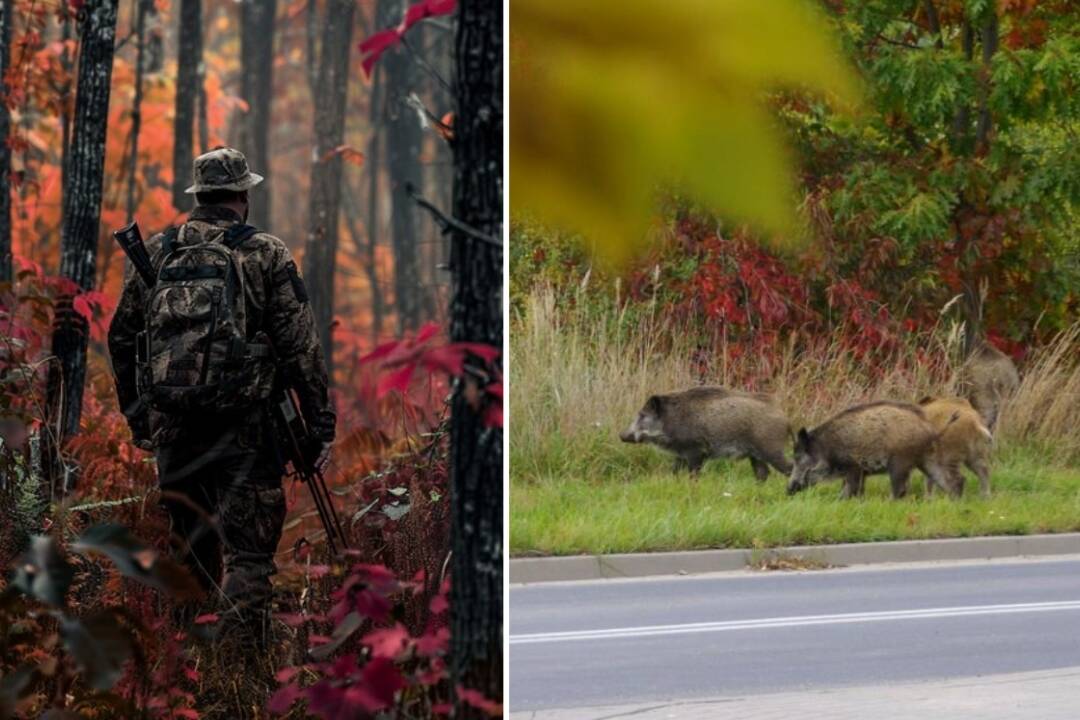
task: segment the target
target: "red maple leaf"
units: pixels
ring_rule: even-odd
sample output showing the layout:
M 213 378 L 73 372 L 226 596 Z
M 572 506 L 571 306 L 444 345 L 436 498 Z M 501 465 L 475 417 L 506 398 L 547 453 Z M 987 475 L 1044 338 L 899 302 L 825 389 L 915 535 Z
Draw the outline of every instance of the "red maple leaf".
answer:
M 399 42 L 404 35 L 411 27 L 425 18 L 451 14 L 456 10 L 457 0 L 422 0 L 415 3 L 408 8 L 401 22 L 398 26 L 377 32 L 360 43 L 359 50 L 363 56 L 362 65 L 365 75 L 370 77 L 372 68 L 384 51 Z

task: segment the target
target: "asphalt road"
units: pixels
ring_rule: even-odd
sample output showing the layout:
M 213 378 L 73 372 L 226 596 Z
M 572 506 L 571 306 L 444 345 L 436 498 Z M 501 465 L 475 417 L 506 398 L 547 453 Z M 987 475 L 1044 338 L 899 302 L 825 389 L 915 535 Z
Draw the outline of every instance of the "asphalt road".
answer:
M 684 577 L 596 581 L 513 586 L 510 592 L 510 706 L 511 712 L 679 700 L 944 679 L 1080 666 L 1080 559 L 1023 560 L 789 573 L 739 573 Z

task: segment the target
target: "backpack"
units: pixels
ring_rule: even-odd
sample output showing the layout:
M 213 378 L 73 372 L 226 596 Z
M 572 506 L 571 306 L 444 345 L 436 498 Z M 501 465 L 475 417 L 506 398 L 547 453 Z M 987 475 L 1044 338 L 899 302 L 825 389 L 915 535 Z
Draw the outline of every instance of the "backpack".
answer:
M 146 327 L 139 341 L 138 393 L 152 409 L 165 413 L 186 413 L 197 411 L 216 413 L 247 408 L 269 397 L 274 381 L 270 342 L 248 342 L 246 326 L 246 297 L 243 272 L 234 250 L 258 229 L 240 223 L 225 229 L 212 229 L 201 238 L 186 224 L 165 233 L 156 281 L 145 306 Z M 259 333 L 254 339 L 265 340 L 265 333 Z

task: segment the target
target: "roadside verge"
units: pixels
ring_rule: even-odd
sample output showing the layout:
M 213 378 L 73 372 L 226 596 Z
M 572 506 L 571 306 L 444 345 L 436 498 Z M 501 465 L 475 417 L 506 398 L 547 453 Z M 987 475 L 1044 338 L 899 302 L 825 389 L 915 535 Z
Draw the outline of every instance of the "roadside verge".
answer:
M 862 564 L 990 559 L 1032 556 L 1080 554 L 1080 533 L 980 537 L 840 544 L 761 549 L 731 549 L 631 554 L 591 555 L 510 559 L 510 582 L 514 584 L 661 575 L 680 575 L 740 570 L 764 564 L 788 563 L 814 567 L 858 565 Z

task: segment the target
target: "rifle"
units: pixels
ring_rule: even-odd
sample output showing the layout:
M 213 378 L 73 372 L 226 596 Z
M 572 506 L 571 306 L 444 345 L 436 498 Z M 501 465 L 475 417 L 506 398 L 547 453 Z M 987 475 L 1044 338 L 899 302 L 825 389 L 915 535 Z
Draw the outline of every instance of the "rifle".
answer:
M 284 461 L 292 467 L 292 476 L 300 478 L 309 488 L 321 522 L 327 534 L 327 542 L 332 554 L 337 555 L 338 544 L 343 550 L 348 548 L 347 540 L 322 473 L 313 463 L 306 450 L 315 445 L 304 422 L 293 392 L 288 388 L 282 388 L 271 406 Z M 113 233 L 114 237 L 147 287 L 152 289 L 156 283 L 156 274 L 136 221 L 134 221 Z

